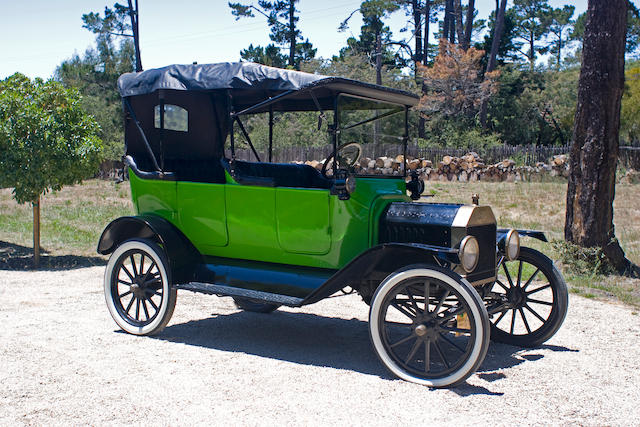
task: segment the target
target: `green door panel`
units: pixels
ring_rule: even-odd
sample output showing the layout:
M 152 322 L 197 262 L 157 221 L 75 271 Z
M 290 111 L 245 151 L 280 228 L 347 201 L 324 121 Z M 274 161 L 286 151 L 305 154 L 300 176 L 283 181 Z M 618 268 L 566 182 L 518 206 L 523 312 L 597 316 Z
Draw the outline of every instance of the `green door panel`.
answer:
M 331 247 L 329 197 L 329 191 L 317 189 L 277 188 L 275 192 L 276 222 L 277 236 L 280 247 L 286 252 L 310 254 L 327 254 Z
M 225 184 L 186 182 L 177 182 L 178 213 L 180 224 L 180 229 L 201 252 L 206 252 L 206 246 L 226 246 L 228 242 L 228 237 L 226 219 Z
M 225 194 L 227 218 L 227 228 L 229 235 L 229 250 L 218 253 L 228 253 L 230 257 L 234 257 L 257 260 L 264 260 L 271 256 L 273 252 L 280 252 L 276 234 L 275 219 L 275 188 L 269 187 L 252 186 L 227 184 Z
M 134 202 L 137 215 L 148 214 L 156 214 L 166 219 L 175 224 L 176 222 L 176 181 L 169 181 L 142 179 L 136 176 L 134 172 L 129 169 L 130 186 L 132 199 Z

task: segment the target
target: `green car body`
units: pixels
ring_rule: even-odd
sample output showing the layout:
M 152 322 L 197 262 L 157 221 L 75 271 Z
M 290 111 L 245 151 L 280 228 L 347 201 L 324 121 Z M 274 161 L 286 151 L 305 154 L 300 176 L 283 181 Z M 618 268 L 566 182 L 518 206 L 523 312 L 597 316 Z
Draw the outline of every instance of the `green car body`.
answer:
M 391 201 L 408 201 L 404 179 L 374 178 L 358 178 L 356 190 L 348 200 L 340 200 L 326 189 L 247 186 L 239 184 L 227 174 L 227 184 L 215 184 L 191 182 L 144 180 L 129 172 L 131 192 L 137 215 L 157 215 L 172 223 L 183 232 L 201 254 L 205 255 L 339 270 L 358 255 L 377 244 L 379 217 Z

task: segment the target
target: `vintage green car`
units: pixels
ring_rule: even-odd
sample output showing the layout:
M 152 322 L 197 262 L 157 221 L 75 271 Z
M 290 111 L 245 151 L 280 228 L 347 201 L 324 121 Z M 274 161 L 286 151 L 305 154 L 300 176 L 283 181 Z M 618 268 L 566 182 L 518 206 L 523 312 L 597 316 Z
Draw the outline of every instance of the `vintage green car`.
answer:
M 531 248 L 520 248 L 520 234 L 545 239 L 541 232 L 497 229 L 494 213 L 488 206 L 428 203 L 420 198 L 425 185 L 416 174 L 407 174 L 408 117 L 419 98 L 412 93 L 342 78 L 329 77 L 247 63 L 225 63 L 204 65 L 175 65 L 121 76 L 118 83 L 124 106 L 125 156 L 136 216 L 117 218 L 106 227 L 97 246 L 99 254 L 111 254 L 103 280 L 107 306 L 116 323 L 127 333 L 142 335 L 159 334 L 172 317 L 178 289 L 233 298 L 239 309 L 268 313 L 281 306 L 299 307 L 319 301 L 338 292 L 357 292 L 370 307 L 369 328 L 373 348 L 386 368 L 399 378 L 434 387 L 457 385 L 475 372 L 484 359 L 491 338 L 516 345 L 535 346 L 549 339 L 564 321 L 568 301 L 566 284 L 549 258 Z M 310 123 L 301 146 L 327 147 L 321 169 L 307 164 L 272 163 L 285 123 Z M 362 157 L 394 159 L 390 164 L 372 165 Z M 240 154 L 251 153 L 251 160 L 240 160 Z

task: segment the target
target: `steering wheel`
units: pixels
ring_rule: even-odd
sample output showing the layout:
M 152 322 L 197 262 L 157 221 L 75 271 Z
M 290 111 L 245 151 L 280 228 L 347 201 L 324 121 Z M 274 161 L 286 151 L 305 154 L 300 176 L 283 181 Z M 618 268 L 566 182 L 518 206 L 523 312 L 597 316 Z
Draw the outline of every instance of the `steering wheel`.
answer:
M 335 162 L 336 153 L 341 162 L 346 162 L 349 168 L 354 166 L 358 161 L 362 154 L 362 146 L 358 143 L 354 142 L 350 142 L 341 145 L 331 154 L 326 159 L 322 166 L 321 173 L 323 177 L 330 178 L 333 174 L 331 176 L 327 175 L 329 164 L 332 164 L 332 170 Z

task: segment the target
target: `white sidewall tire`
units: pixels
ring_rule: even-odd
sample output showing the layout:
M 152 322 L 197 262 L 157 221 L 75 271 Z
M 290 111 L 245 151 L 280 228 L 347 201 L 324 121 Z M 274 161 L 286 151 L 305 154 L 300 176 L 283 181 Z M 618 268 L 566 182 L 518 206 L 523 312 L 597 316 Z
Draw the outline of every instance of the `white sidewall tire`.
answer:
M 389 371 L 403 380 L 431 387 L 447 387 L 460 383 L 474 373 L 486 356 L 489 340 L 489 324 L 488 315 L 480 297 L 472 286 L 464 279 L 458 276 L 458 280 L 452 277 L 453 273 L 447 274 L 434 268 L 420 267 L 392 273 L 378 287 L 372 299 L 369 318 L 369 327 L 371 340 L 378 357 Z M 417 277 L 430 277 L 446 283 L 458 292 L 468 304 L 473 315 L 476 333 L 472 351 L 468 359 L 459 369 L 448 376 L 435 379 L 424 379 L 411 374 L 399 366 L 387 352 L 383 344 L 379 327 L 380 313 L 385 296 L 400 282 Z
M 169 321 L 173 313 L 176 301 L 177 290 L 171 287 L 166 268 L 166 259 L 158 246 L 153 242 L 142 240 L 128 240 L 117 247 L 110 257 L 105 271 L 104 282 L 104 291 L 106 303 L 111 316 L 121 329 L 131 334 L 138 335 L 152 335 L 161 332 Z M 121 316 L 115 305 L 117 303 L 112 299 L 111 285 L 111 281 L 117 261 L 123 253 L 135 249 L 143 251 L 155 262 L 161 275 L 163 298 L 156 316 L 149 324 L 142 326 L 133 325 Z

